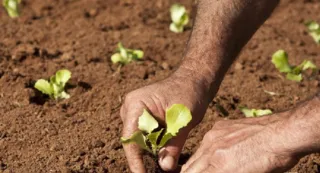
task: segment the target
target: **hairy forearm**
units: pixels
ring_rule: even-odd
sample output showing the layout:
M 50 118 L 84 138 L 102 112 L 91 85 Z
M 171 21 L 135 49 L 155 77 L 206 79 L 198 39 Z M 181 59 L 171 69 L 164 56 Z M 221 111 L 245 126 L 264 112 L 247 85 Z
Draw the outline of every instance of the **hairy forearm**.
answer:
M 177 72 L 187 74 L 189 79 L 194 80 L 202 84 L 204 89 L 208 90 L 211 97 L 208 99 L 212 99 L 218 88 L 224 75 L 241 50 L 247 42 L 264 21 L 266 20 L 278 3 L 279 0 L 199 0 L 196 17 L 193 29 L 182 64 L 181 65 Z

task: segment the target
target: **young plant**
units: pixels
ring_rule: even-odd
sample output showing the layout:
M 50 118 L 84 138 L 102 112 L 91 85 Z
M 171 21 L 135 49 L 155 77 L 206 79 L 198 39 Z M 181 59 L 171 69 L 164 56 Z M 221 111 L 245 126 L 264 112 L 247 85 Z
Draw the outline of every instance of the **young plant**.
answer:
M 314 21 L 309 21 L 311 22 L 307 22 L 306 25 L 308 29 L 310 35 L 314 40 L 317 44 L 320 44 L 320 24 Z
M 116 53 L 111 56 L 111 60 L 114 64 L 119 63 L 123 64 L 127 64 L 134 60 L 139 60 L 143 59 L 144 53 L 143 51 L 139 50 L 130 49 L 124 48 L 121 42 L 118 43 L 118 48 Z
M 308 69 L 312 69 L 314 74 L 317 70 L 317 68 L 315 64 L 308 60 L 304 60 L 301 64 L 297 66 L 293 66 L 289 64 L 288 60 L 288 56 L 286 52 L 283 50 L 279 50 L 273 54 L 272 58 L 272 62 L 280 72 L 285 73 L 286 73 L 286 77 L 289 81 L 290 80 L 298 82 L 301 82 L 303 78 L 302 76 L 302 72 L 308 70 Z
M 185 24 L 186 25 L 187 25 L 189 21 L 189 17 L 186 11 L 186 9 L 183 5 L 177 4 L 173 4 L 170 9 L 172 23 L 171 23 L 169 28 L 172 32 L 179 33 L 183 32 Z
M 21 2 L 21 0 L 3 0 L 3 5 L 7 11 L 8 15 L 12 18 L 15 18 L 19 16 L 19 5 Z
M 135 143 L 139 145 L 143 149 L 148 151 L 156 155 L 158 152 L 172 137 L 176 136 L 180 129 L 186 126 L 192 120 L 192 116 L 190 110 L 185 106 L 181 104 L 173 104 L 170 108 L 166 110 L 166 129 L 161 128 L 160 130 L 156 131 L 154 130 L 159 129 L 159 125 L 152 115 L 150 115 L 148 111 L 144 110 L 142 114 L 139 118 L 138 125 L 139 130 L 133 133 L 130 138 L 121 137 L 121 142 L 125 144 L 131 143 Z
M 56 72 L 56 74 L 50 77 L 50 81 L 49 81 L 42 79 L 37 80 L 34 87 L 38 90 L 47 95 L 51 98 L 58 99 L 66 99 L 70 98 L 70 95 L 65 92 L 64 89 L 67 82 L 71 77 L 71 72 L 68 70 L 67 70 L 63 69 L 65 70 L 60 70 Z
M 272 111 L 269 109 L 263 109 L 265 110 L 259 109 L 249 109 L 245 107 L 240 107 L 241 112 L 248 118 L 253 117 L 258 117 L 266 115 L 272 114 Z

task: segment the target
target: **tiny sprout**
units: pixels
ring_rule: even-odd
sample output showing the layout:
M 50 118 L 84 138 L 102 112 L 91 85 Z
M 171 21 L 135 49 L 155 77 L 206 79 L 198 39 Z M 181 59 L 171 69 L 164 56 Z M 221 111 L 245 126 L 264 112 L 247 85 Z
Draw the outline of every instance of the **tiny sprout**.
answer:
M 51 98 L 58 99 L 66 99 L 70 98 L 70 95 L 65 92 L 64 89 L 67 82 L 71 77 L 71 72 L 68 70 L 60 70 L 56 72 L 56 74 L 50 77 L 50 81 L 49 81 L 42 79 L 37 80 L 34 87 L 38 90 L 47 95 Z
M 188 125 L 192 118 L 190 110 L 185 106 L 181 104 L 173 104 L 170 108 L 166 110 L 166 128 L 164 133 L 162 127 L 160 130 L 154 131 L 159 128 L 159 124 L 154 118 L 147 110 L 143 110 L 143 112 L 138 121 L 138 128 L 139 130 L 135 132 L 128 138 L 121 137 L 121 142 L 124 144 L 132 143 L 136 143 L 141 148 L 147 151 L 156 155 L 161 148 L 173 137 L 176 136 L 180 129 Z
M 119 63 L 123 64 L 127 64 L 134 60 L 139 60 L 143 59 L 144 53 L 143 51 L 139 50 L 128 49 L 123 47 L 122 43 L 118 43 L 118 48 L 116 53 L 111 56 L 111 60 L 113 64 Z
M 314 73 L 317 71 L 317 68 L 315 64 L 308 60 L 304 60 L 300 65 L 296 66 L 291 66 L 288 61 L 288 54 L 283 50 L 279 50 L 273 54 L 272 58 L 272 62 L 280 72 L 285 73 L 286 73 L 286 77 L 289 81 L 290 80 L 298 82 L 301 82 L 303 78 L 302 76 L 302 72 L 308 70 L 308 69 L 312 69 Z
M 320 44 L 320 24 L 314 21 L 309 21 L 311 22 L 307 22 L 306 25 L 308 29 L 310 35 L 314 40 L 317 44 Z
M 189 17 L 186 11 L 186 9 L 183 5 L 177 4 L 173 4 L 170 9 L 172 23 L 171 23 L 169 28 L 172 32 L 179 33 L 183 32 L 185 24 L 186 25 L 187 25 L 189 21 Z
M 245 107 L 240 107 L 241 112 L 248 118 L 253 117 L 258 117 L 266 115 L 272 114 L 272 111 L 269 109 L 249 109 Z

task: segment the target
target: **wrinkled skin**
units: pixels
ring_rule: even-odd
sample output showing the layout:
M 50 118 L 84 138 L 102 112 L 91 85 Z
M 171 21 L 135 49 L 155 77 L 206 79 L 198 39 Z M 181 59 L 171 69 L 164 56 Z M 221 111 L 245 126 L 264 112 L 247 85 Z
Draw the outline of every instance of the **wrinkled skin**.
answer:
M 278 172 L 283 172 L 294 165 L 299 160 L 287 149 L 276 144 L 283 142 L 282 136 L 273 137 L 277 132 L 279 130 L 284 130 L 281 128 L 287 117 L 283 115 L 273 115 L 267 117 L 236 120 L 221 121 L 216 123 L 212 129 L 204 136 L 201 146 L 182 168 L 182 173 L 231 173 L 235 172 L 240 173 Z

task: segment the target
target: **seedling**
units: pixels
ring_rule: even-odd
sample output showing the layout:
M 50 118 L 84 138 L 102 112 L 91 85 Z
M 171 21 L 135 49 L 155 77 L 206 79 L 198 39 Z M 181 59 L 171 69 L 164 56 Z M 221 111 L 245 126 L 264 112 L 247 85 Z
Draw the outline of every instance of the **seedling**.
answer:
M 179 33 L 183 32 L 185 24 L 186 25 L 187 25 L 189 21 L 189 17 L 186 11 L 186 9 L 183 5 L 177 4 L 173 4 L 170 9 L 172 23 L 171 23 L 169 28 L 172 32 Z
M 134 143 L 138 144 L 141 148 L 150 152 L 156 155 L 161 148 L 173 137 L 176 136 L 180 129 L 186 126 L 192 120 L 192 116 L 190 110 L 185 106 L 181 104 L 173 104 L 170 108 L 166 110 L 166 128 L 163 133 L 164 127 L 157 131 L 154 130 L 158 129 L 159 125 L 157 121 L 154 118 L 147 110 L 143 110 L 143 114 L 139 117 L 138 126 L 139 130 L 132 134 L 130 138 L 121 137 L 121 141 L 123 144 Z
M 63 69 L 65 70 L 60 70 L 56 72 L 56 74 L 50 77 L 50 81 L 49 81 L 42 79 L 37 80 L 34 87 L 40 91 L 44 94 L 48 95 L 50 98 L 59 99 L 66 99 L 70 98 L 70 95 L 65 92 L 64 89 L 67 82 L 71 77 L 71 72 L 68 70 Z
M 272 114 L 272 111 L 269 109 L 249 109 L 245 107 L 240 107 L 240 109 L 244 115 L 248 118 L 253 117 L 258 117 L 266 115 Z
M 21 2 L 21 0 L 3 0 L 3 5 L 7 11 L 8 15 L 12 18 L 15 18 L 19 16 L 19 5 Z
M 302 72 L 308 70 L 308 69 L 312 69 L 314 74 L 315 73 L 317 72 L 317 68 L 315 64 L 308 60 L 304 60 L 301 64 L 297 66 L 293 66 L 289 64 L 288 60 L 288 56 L 286 52 L 283 50 L 279 50 L 273 54 L 272 58 L 272 62 L 280 72 L 285 73 L 286 73 L 286 77 L 289 81 L 290 80 L 298 82 L 301 82 L 303 78 L 302 76 Z
M 124 48 L 121 42 L 118 43 L 118 48 L 116 53 L 111 56 L 111 60 L 114 64 L 119 63 L 123 64 L 127 64 L 134 60 L 139 60 L 143 59 L 144 53 L 142 50 L 137 50 Z
M 320 44 L 320 24 L 314 21 L 309 21 L 311 22 L 307 22 L 306 25 L 308 29 L 310 35 L 314 40 L 317 44 Z

